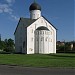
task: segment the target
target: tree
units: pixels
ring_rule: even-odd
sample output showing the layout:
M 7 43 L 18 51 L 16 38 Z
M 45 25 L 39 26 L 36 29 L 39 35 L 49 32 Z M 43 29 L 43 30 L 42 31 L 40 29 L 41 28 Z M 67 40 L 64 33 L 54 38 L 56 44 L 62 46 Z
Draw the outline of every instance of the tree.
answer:
M 68 53 L 75 53 L 75 41 L 71 41 L 69 42 L 65 42 L 65 43 L 62 47 L 61 43 L 60 45 L 57 45 L 57 52 L 63 53 L 61 52 Z M 71 48 L 71 46 L 73 43 L 73 48 Z
M 10 39 L 5 39 L 4 43 L 5 41 L 5 47 L 4 51 L 9 52 L 14 52 L 14 39 L 13 41 L 10 37 Z
M 4 50 L 6 46 L 4 41 L 0 41 L 0 49 L 3 50 Z
M 0 50 L 2 50 L 6 52 L 14 52 L 14 39 L 13 41 L 10 37 L 10 39 L 5 39 L 4 41 L 0 41 Z

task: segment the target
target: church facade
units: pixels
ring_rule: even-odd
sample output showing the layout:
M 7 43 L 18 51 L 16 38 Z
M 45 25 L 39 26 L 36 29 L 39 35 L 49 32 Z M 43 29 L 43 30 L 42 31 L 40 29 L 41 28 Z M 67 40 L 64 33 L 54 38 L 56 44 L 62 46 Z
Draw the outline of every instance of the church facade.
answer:
M 31 4 L 29 8 L 30 14 L 30 18 L 25 18 L 21 17 L 19 21 L 14 34 L 15 36 L 15 45 L 16 53 L 20 53 L 31 54 L 39 53 L 40 54 L 45 54 L 56 53 L 56 28 L 43 16 L 41 16 L 41 6 L 38 4 L 34 2 L 34 3 Z

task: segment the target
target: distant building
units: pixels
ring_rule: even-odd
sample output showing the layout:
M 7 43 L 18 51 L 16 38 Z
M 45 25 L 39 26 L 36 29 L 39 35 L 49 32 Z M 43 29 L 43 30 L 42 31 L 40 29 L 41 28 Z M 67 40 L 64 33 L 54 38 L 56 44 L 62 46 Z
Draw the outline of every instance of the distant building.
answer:
M 73 48 L 73 43 L 71 43 L 71 51 Z
M 39 53 L 43 54 L 56 53 L 56 29 L 45 17 L 41 16 L 41 9 L 40 5 L 34 2 L 34 3 L 31 4 L 29 8 L 30 14 L 30 18 L 25 18 L 21 17 L 19 21 L 14 34 L 15 36 L 15 44 L 16 52 L 18 52 L 28 54 L 32 54 Z
M 65 44 L 65 42 L 57 41 L 56 45 L 57 44 L 59 46 L 64 46 Z

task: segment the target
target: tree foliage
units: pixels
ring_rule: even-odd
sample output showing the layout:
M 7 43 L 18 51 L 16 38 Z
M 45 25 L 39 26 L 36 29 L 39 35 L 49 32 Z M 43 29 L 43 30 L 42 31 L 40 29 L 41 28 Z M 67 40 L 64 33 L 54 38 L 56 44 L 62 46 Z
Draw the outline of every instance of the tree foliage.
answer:
M 4 41 L 0 41 L 0 50 L 2 50 L 6 52 L 14 52 L 14 39 L 13 41 L 10 37 L 10 39 L 5 39 Z
M 72 42 L 65 42 L 64 45 L 57 45 L 57 52 L 64 53 L 69 53 L 67 52 L 71 53 L 75 53 L 75 41 L 70 41 Z M 71 44 L 73 44 L 73 48 L 71 48 Z

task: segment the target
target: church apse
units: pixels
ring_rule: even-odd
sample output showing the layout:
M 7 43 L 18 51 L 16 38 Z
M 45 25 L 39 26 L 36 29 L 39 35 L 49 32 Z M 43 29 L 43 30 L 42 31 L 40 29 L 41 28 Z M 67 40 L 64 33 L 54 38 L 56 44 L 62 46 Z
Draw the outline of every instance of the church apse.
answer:
M 49 45 L 49 34 L 50 32 L 48 28 L 43 26 L 39 27 L 35 30 L 35 41 L 34 45 L 35 49 L 34 48 L 35 52 L 35 53 L 46 54 L 44 53 L 49 53 L 49 49 L 50 51 L 49 47 L 50 43 Z

